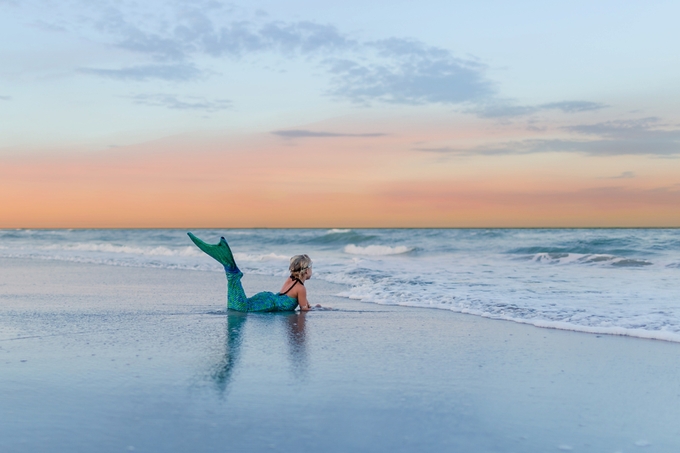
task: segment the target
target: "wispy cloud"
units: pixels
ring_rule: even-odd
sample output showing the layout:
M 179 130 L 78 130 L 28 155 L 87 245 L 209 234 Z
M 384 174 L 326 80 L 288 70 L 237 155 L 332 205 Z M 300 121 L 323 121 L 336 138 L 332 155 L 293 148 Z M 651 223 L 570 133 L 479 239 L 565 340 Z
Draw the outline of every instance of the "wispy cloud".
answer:
M 340 137 L 379 137 L 387 135 L 383 133 L 340 133 L 320 131 L 300 130 L 279 130 L 271 132 L 273 134 L 285 138 L 317 138 Z
M 477 106 L 468 110 L 470 113 L 474 113 L 483 118 L 501 118 L 522 116 L 529 115 L 548 110 L 559 110 L 566 113 L 574 113 L 600 110 L 609 106 L 601 103 L 586 101 L 564 101 L 548 103 L 530 106 L 513 104 L 515 103 L 505 102 L 493 102 Z
M 486 67 L 474 60 L 457 57 L 449 50 L 427 45 L 414 39 L 392 38 L 374 41 L 359 41 L 342 32 L 332 25 L 306 21 L 282 22 L 259 17 L 248 20 L 234 20 L 223 14 L 216 13 L 225 8 L 220 3 L 198 6 L 180 1 L 179 6 L 152 14 L 145 14 L 110 3 L 105 7 L 90 6 L 95 12 L 89 23 L 110 45 L 149 57 L 155 63 L 117 69 L 81 68 L 79 72 L 123 80 L 146 80 L 150 79 L 189 80 L 200 75 L 200 69 L 188 63 L 201 56 L 226 57 L 238 59 L 263 52 L 277 53 L 291 57 L 302 56 L 320 64 L 331 75 L 331 86 L 327 93 L 334 97 L 361 104 L 380 102 L 403 104 L 424 104 L 429 103 L 456 104 L 487 101 L 495 96 L 493 84 L 485 75 Z
M 196 67 L 191 64 L 152 64 L 146 65 L 131 66 L 119 69 L 84 68 L 77 69 L 80 73 L 106 77 L 108 78 L 124 80 L 135 80 L 140 81 L 152 79 L 159 79 L 173 81 L 185 81 L 195 79 L 199 77 L 201 73 Z
M 656 117 L 647 117 L 633 120 L 620 120 L 581 125 L 570 126 L 565 128 L 569 131 L 587 135 L 594 135 L 620 139 L 632 139 L 647 138 L 655 136 L 665 136 L 677 140 L 680 138 L 680 130 L 664 130 L 660 128 L 666 125 L 660 123 L 660 118 Z
M 609 107 L 608 105 L 600 103 L 595 102 L 583 101 L 563 101 L 557 102 L 543 104 L 539 105 L 539 108 L 545 110 L 551 109 L 555 109 L 560 110 L 567 113 L 571 113 L 589 111 L 594 111 Z
M 333 88 L 329 91 L 332 95 L 348 99 L 356 103 L 366 104 L 377 101 L 400 104 L 422 104 L 429 103 L 456 104 L 481 101 L 494 96 L 495 92 L 492 84 L 484 75 L 485 66 L 473 60 L 457 58 L 448 50 L 426 45 L 415 40 L 393 38 L 384 40 L 364 43 L 361 49 L 371 57 L 364 59 L 355 58 L 327 59 L 326 63 L 333 77 Z
M 100 21 L 100 29 L 114 35 L 117 47 L 144 54 L 161 61 L 186 61 L 197 55 L 238 58 L 255 53 L 274 52 L 289 56 L 296 55 L 318 57 L 323 67 L 328 70 L 332 78 L 329 94 L 356 103 L 383 102 L 405 104 L 441 103 L 454 104 L 485 99 L 493 95 L 492 83 L 484 76 L 485 67 L 473 60 L 457 58 L 448 50 L 426 45 L 418 41 L 394 38 L 368 42 L 360 42 L 342 33 L 335 26 L 307 21 L 290 22 L 272 21 L 259 24 L 248 21 L 232 21 L 220 24 L 197 9 L 191 9 L 178 18 L 175 26 L 162 30 L 159 26 L 149 30 L 128 20 L 119 10 L 109 10 Z M 98 75 L 128 77 L 138 73 L 124 68 L 118 72 L 98 71 Z
M 522 105 L 502 99 L 495 84 L 487 75 L 487 67 L 471 56 L 463 58 L 448 49 L 429 45 L 418 40 L 395 37 L 370 41 L 358 39 L 332 25 L 305 20 L 291 21 L 272 20 L 265 12 L 242 14 L 233 13 L 237 7 L 218 1 L 188 1 L 182 0 L 151 6 L 142 3 L 104 1 L 83 3 L 80 17 L 57 23 L 60 28 L 67 21 L 71 30 L 108 45 L 134 53 L 148 60 L 145 64 L 118 68 L 79 68 L 81 73 L 122 80 L 162 80 L 187 81 L 208 74 L 198 62 L 204 61 L 206 56 L 247 61 L 251 56 L 269 53 L 294 58 L 303 58 L 325 70 L 330 78 L 326 93 L 334 98 L 361 105 L 380 103 L 409 105 L 436 104 L 450 105 L 481 116 L 491 118 L 527 115 L 545 110 L 557 110 L 569 113 L 603 109 L 605 104 L 587 101 L 562 101 L 530 106 Z
M 620 175 L 608 177 L 603 178 L 606 179 L 630 179 L 635 178 L 636 174 L 634 172 L 630 171 L 625 171 L 620 174 Z
M 11 96 L 1 95 L 0 96 L 0 100 L 7 101 L 11 100 L 12 98 Z
M 209 112 L 214 112 L 231 108 L 232 102 L 224 99 L 210 100 L 199 97 L 188 97 L 181 99 L 177 96 L 169 94 L 140 94 L 129 97 L 137 104 L 151 106 L 164 107 L 172 109 L 185 110 L 199 110 Z
M 660 119 L 655 117 L 649 117 L 633 120 L 620 120 L 566 127 L 565 129 L 574 133 L 602 138 L 593 144 L 591 149 L 596 153 L 609 154 L 645 154 L 661 156 L 674 156 L 680 154 L 680 129 L 672 128 L 667 125 L 660 123 Z
M 357 43 L 337 30 L 334 26 L 307 21 L 286 22 L 278 21 L 224 20 L 225 16 L 212 12 L 224 8 L 219 2 L 212 2 L 208 5 L 197 5 L 186 3 L 169 12 L 169 18 L 157 14 L 160 20 L 152 21 L 145 15 L 132 14 L 112 6 L 100 10 L 94 27 L 113 38 L 115 46 L 138 53 L 149 55 L 158 60 L 183 61 L 201 53 L 217 57 L 226 56 L 239 57 L 250 53 L 268 51 L 290 54 L 303 54 L 326 53 L 355 47 Z
M 672 157 L 680 155 L 680 129 L 669 129 L 658 123 L 658 118 L 643 118 L 635 120 L 626 120 L 571 126 L 562 129 L 575 134 L 591 136 L 587 139 L 532 139 L 517 141 L 509 141 L 496 144 L 485 145 L 469 148 L 445 147 L 420 147 L 413 150 L 454 155 L 484 155 L 488 156 L 497 155 L 526 154 L 552 152 L 571 152 L 602 156 L 627 155 L 646 155 L 662 157 Z

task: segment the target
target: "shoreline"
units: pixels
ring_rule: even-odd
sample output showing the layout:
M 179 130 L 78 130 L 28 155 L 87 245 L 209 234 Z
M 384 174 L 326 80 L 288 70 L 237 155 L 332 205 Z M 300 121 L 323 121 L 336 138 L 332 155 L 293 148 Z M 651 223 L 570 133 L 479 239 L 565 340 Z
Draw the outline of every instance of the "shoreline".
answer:
M 597 336 L 601 335 L 667 342 L 680 344 L 680 333 L 639 329 L 633 331 L 622 327 L 601 327 L 581 326 L 573 324 L 547 320 L 527 320 L 509 317 L 505 318 L 465 309 L 457 311 L 447 307 L 409 305 L 403 304 L 392 304 L 369 301 L 363 301 L 336 294 L 348 290 L 351 286 L 315 278 L 308 283 L 313 290 L 309 293 L 313 295 L 315 290 L 325 297 L 332 297 L 360 304 L 376 305 L 386 307 L 399 307 L 413 309 L 429 309 L 461 315 L 477 317 L 495 321 L 501 321 L 541 329 L 556 330 Z M 140 266 L 121 264 L 106 264 L 102 263 L 64 260 L 49 258 L 0 257 L 0 269 L 13 262 L 19 262 L 27 265 L 40 262 L 79 266 L 102 266 L 106 268 L 114 267 L 132 269 L 147 269 L 163 271 L 192 272 L 224 275 L 218 268 L 214 271 L 201 269 Z M 244 288 L 247 294 L 265 290 L 275 292 L 280 285 L 281 277 L 250 273 L 245 273 L 243 280 Z M 48 268 L 54 268 L 47 263 Z

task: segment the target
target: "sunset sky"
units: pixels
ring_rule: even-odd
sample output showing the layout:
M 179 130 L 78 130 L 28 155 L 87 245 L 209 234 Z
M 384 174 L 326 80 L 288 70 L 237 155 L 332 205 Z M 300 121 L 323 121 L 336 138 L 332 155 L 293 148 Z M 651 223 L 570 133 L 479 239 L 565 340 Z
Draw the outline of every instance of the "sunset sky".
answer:
M 0 0 L 0 228 L 75 227 L 471 227 L 680 226 L 680 61 L 678 57 L 680 2 L 562 1 L 355 1 L 214 1 Z

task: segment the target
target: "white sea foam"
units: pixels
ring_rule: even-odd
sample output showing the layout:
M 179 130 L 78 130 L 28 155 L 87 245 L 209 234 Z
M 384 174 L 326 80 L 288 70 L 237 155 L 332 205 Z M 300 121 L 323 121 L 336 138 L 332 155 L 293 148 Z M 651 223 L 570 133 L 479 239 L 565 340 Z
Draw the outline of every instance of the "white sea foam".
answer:
M 622 335 L 680 342 L 680 288 L 677 284 L 680 273 L 680 230 L 334 230 L 275 230 L 203 231 L 200 236 L 214 239 L 224 235 L 233 247 L 236 260 L 244 272 L 280 276 L 286 274 L 289 256 L 306 252 L 315 260 L 315 278 L 348 285 L 342 296 L 371 303 L 434 308 L 544 327 L 602 334 Z M 85 263 L 223 272 L 220 265 L 191 244 L 183 230 L 0 230 L 0 257 L 68 261 Z
M 105 252 L 103 253 L 126 254 L 154 256 L 200 256 L 201 252 L 196 247 L 188 246 L 173 249 L 163 246 L 152 246 L 148 247 L 138 246 L 120 245 L 108 243 L 76 243 L 72 244 L 53 244 L 35 248 L 38 250 L 62 251 Z
M 330 234 L 339 234 L 348 233 L 352 231 L 351 229 L 334 229 L 336 228 L 329 230 L 325 233 Z
M 411 252 L 413 248 L 405 246 L 396 246 L 394 247 L 378 245 L 371 245 L 363 247 L 350 244 L 344 247 L 344 252 L 350 254 L 357 255 L 380 256 L 396 255 Z
M 573 253 L 551 252 L 549 253 L 538 253 L 532 256 L 531 260 L 535 262 L 551 264 L 579 264 L 600 265 L 623 266 L 645 266 L 653 264 L 649 260 L 628 258 L 604 254 L 585 254 Z
M 234 258 L 237 262 L 242 261 L 256 262 L 261 261 L 270 261 L 272 260 L 281 261 L 283 260 L 288 261 L 291 257 L 287 256 L 274 253 L 260 254 L 234 253 Z

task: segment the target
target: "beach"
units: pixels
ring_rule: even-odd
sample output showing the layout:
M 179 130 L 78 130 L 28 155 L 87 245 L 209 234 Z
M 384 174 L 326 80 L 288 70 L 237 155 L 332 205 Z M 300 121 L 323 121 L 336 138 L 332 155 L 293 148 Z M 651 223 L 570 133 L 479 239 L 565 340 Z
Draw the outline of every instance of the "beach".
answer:
M 434 309 L 378 305 L 335 296 L 344 287 L 316 279 L 307 283 L 311 300 L 335 310 L 295 314 L 237 314 L 224 312 L 225 281 L 220 273 L 189 270 L 124 267 L 54 261 L 0 258 L 0 452 L 246 451 L 464 451 L 497 452 L 582 451 L 677 451 L 680 447 L 680 345 L 673 342 L 555 330 Z M 245 291 L 278 290 L 280 277 L 245 275 Z

